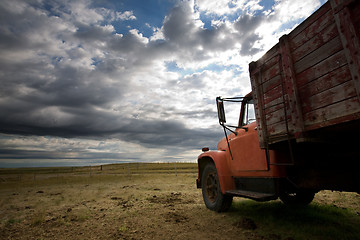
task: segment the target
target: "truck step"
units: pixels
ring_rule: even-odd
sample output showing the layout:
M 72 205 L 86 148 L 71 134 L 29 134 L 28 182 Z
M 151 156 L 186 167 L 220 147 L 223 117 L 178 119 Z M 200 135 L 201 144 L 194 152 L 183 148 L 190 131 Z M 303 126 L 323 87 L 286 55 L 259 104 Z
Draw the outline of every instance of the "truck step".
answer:
M 230 191 L 226 191 L 226 194 L 232 195 L 234 196 L 243 197 L 251 199 L 258 201 L 263 201 L 274 200 L 278 198 L 276 195 L 269 193 L 264 193 L 256 192 L 241 190 L 228 190 Z

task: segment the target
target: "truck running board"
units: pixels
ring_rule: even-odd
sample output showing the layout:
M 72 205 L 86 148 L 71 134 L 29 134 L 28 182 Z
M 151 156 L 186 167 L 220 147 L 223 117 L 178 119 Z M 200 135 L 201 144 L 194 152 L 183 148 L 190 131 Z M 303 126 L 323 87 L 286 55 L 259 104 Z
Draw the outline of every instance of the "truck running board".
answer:
M 251 199 L 258 201 L 262 201 L 275 200 L 278 198 L 276 195 L 269 193 L 264 193 L 256 192 L 241 190 L 228 190 L 230 191 L 226 191 L 226 194 L 232 195 L 234 196 L 243 197 Z

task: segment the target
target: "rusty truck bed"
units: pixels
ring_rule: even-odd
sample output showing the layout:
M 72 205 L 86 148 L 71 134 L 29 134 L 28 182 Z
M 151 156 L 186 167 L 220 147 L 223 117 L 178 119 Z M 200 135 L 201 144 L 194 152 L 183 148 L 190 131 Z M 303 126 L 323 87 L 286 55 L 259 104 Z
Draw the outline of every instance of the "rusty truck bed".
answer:
M 290 139 L 305 139 L 306 133 L 310 131 L 360 119 L 360 43 L 359 39 L 360 23 L 360 1 L 330 0 L 290 33 L 280 38 L 279 42 L 260 59 L 250 64 L 250 75 L 256 111 L 259 138 L 261 147 L 266 147 L 267 145 Z

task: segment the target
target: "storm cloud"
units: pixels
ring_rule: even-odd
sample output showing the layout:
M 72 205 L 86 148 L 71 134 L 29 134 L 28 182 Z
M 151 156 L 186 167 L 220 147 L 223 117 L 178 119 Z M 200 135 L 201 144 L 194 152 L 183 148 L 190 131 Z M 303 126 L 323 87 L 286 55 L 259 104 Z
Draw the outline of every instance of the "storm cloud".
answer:
M 86 165 L 86 160 L 100 159 L 150 161 L 192 160 L 203 146 L 216 147 L 216 143 L 223 135 L 222 129 L 217 126 L 215 96 L 243 95 L 250 91 L 246 64 L 262 55 L 270 43 L 277 41 L 278 35 L 292 28 L 281 28 L 288 21 L 294 21 L 294 17 L 287 19 L 280 5 L 292 5 L 287 0 L 266 8 L 258 2 L 252 5 L 235 5 L 230 8 L 222 8 L 222 15 L 207 8 L 199 1 L 179 1 L 164 15 L 161 25 L 144 22 L 154 32 L 147 36 L 131 25 L 139 20 L 136 10 L 110 8 L 111 2 L 100 7 L 98 3 L 86 0 L 72 1 L 27 1 L 18 0 L 0 2 L 0 165 L 9 166 L 20 159 L 49 159 L 48 164 L 56 164 L 54 159 L 67 159 L 69 166 L 74 158 Z M 295 20 L 300 20 L 320 6 L 320 2 L 308 0 L 308 6 Z M 273 25 L 273 31 L 269 33 L 260 29 Z M 59 139 L 63 139 L 63 148 L 58 149 Z M 202 16 L 214 19 L 205 21 Z M 120 25 L 129 26 L 119 30 Z M 73 148 L 74 143 L 82 146 Z M 95 143 L 103 142 L 101 147 Z M 193 154 L 190 159 L 187 152 Z M 66 164 L 59 160 L 58 164 Z

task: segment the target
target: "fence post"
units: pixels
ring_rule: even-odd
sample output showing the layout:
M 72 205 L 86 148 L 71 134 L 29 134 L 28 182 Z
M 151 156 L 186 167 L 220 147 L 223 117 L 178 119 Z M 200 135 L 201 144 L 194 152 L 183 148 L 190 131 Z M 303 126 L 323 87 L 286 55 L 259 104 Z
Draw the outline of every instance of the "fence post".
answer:
M 175 174 L 177 177 L 177 171 L 176 162 L 174 163 L 175 169 Z

